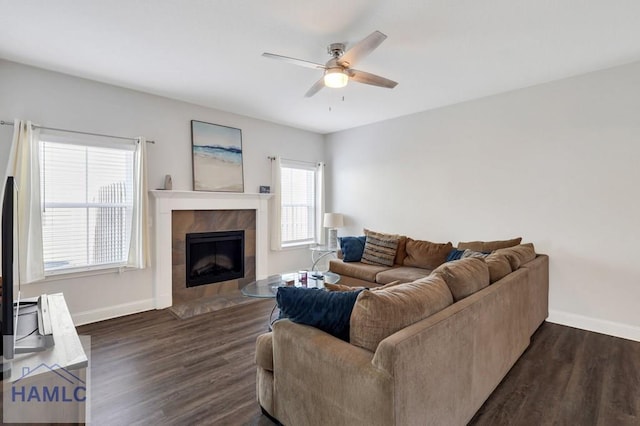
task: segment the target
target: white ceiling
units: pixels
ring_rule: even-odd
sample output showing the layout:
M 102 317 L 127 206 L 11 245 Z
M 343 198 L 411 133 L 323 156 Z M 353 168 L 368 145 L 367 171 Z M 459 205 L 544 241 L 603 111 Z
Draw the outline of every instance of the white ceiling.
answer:
M 329 0 L 315 1 L 293 0 L 56 0 L 0 0 L 0 57 L 6 59 L 322 133 L 327 133 L 532 85 L 640 60 L 640 0 L 413 0 Z M 356 67 L 400 82 L 394 90 L 352 83 L 343 89 L 324 89 L 314 97 L 305 99 L 304 94 L 322 72 L 260 57 L 265 51 L 322 63 L 329 59 L 325 47 L 332 42 L 356 43 L 376 29 L 388 35 L 388 39 Z

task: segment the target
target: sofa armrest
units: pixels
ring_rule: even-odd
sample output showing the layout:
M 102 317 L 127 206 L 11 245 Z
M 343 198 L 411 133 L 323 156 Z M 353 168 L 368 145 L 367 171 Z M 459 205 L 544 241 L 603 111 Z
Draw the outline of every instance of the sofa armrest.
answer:
M 256 340 L 256 346 L 255 361 L 257 365 L 268 371 L 273 371 L 273 333 L 269 332 L 258 336 Z
M 528 272 L 520 269 L 488 287 L 419 322 L 405 328 L 384 339 L 379 345 L 374 356 L 373 364 L 389 373 L 393 377 L 395 405 L 402 404 L 403 408 L 396 413 L 396 424 L 415 424 L 416 419 L 429 418 L 428 424 L 438 425 L 465 424 L 470 420 L 529 344 L 527 305 L 528 297 Z
M 549 314 L 548 305 L 549 283 L 549 256 L 542 254 L 538 254 L 535 259 L 520 266 L 530 272 L 530 280 L 529 295 L 530 299 L 529 310 L 529 327 L 530 335 L 533 335 L 538 328 L 545 320 Z
M 275 409 L 278 420 L 285 424 L 305 425 L 312 421 L 316 424 L 348 425 L 357 424 L 388 425 L 392 423 L 392 396 L 391 379 L 388 374 L 372 365 L 373 353 L 352 345 L 313 327 L 297 324 L 287 320 L 279 320 L 273 326 L 273 353 L 275 392 Z

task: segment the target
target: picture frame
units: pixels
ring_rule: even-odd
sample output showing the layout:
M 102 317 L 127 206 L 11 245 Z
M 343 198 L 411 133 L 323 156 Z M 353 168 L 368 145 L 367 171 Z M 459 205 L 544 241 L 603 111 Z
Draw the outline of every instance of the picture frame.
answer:
M 242 133 L 241 129 L 195 120 L 191 120 L 192 161 L 193 181 L 193 191 L 223 192 L 244 192 L 243 160 L 242 143 Z

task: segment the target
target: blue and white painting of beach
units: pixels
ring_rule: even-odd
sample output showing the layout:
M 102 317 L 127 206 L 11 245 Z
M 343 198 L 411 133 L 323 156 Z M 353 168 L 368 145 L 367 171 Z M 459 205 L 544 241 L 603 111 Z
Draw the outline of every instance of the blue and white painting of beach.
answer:
M 240 129 L 228 127 L 192 120 L 192 129 L 193 159 L 194 190 L 210 191 L 243 192 L 242 138 Z

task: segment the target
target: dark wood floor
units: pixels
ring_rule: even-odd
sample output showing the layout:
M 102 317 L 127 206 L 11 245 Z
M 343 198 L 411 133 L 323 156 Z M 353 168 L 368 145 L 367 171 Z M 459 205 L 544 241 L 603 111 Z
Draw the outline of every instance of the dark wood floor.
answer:
M 478 412 L 470 425 L 596 425 L 605 426 L 640 425 L 640 343 L 632 341 L 545 322 L 533 336 L 530 346 Z
M 258 335 L 267 331 L 267 318 L 273 306 L 272 299 L 238 306 L 182 320 L 178 319 L 167 310 L 146 312 L 80 327 L 78 333 L 92 336 L 91 366 L 91 417 L 94 425 L 248 425 L 273 425 L 261 415 L 255 396 L 255 340 Z
M 92 377 L 92 418 L 95 425 L 167 424 L 246 425 L 273 425 L 270 421 L 261 415 L 255 400 L 255 379 L 254 352 L 256 336 L 266 331 L 266 319 L 273 305 L 271 300 L 235 307 L 183 320 L 177 319 L 167 311 L 152 311 L 80 327 L 80 333 L 92 335 L 91 371 Z M 529 348 L 473 419 L 471 425 L 640 425 L 640 343 L 552 324 L 545 323 L 536 333 Z

